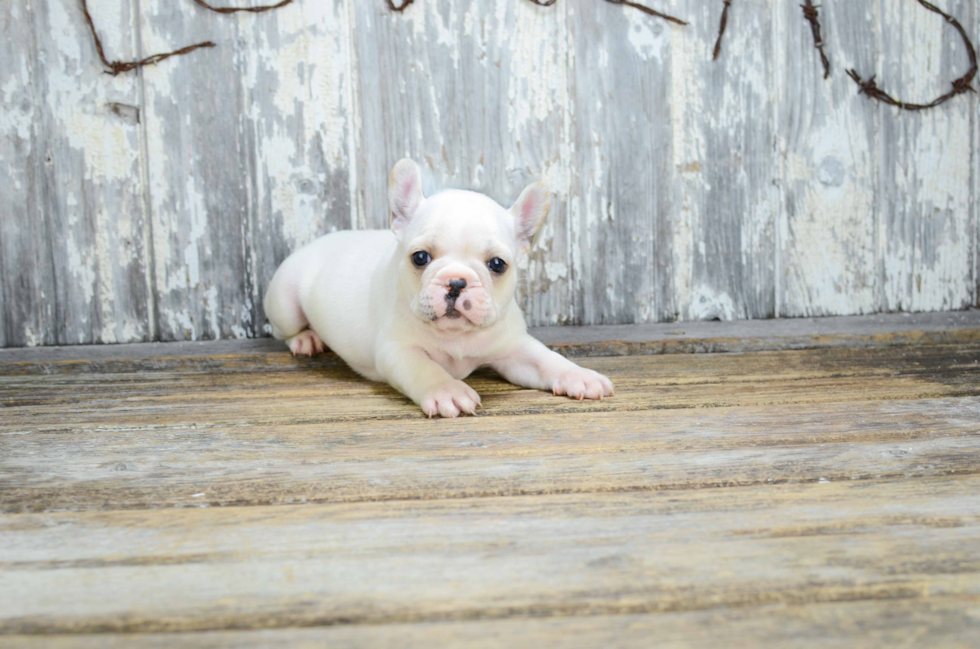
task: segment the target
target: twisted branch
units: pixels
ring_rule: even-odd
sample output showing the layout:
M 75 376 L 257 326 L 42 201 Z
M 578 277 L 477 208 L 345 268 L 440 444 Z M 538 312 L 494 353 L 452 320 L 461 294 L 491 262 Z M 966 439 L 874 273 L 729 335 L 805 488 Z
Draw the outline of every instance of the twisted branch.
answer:
M 652 16 L 658 17 L 673 23 L 681 25 L 687 25 L 688 23 L 682 20 L 640 4 L 627 0 L 607 0 L 605 1 L 614 4 L 628 6 L 639 10 Z
M 830 62 L 823 49 L 824 45 L 821 36 L 821 26 L 819 20 L 818 7 L 814 6 L 811 0 L 805 0 L 805 4 L 801 6 L 805 18 L 810 24 L 815 46 L 819 53 L 824 70 L 824 80 L 830 76 Z
M 875 75 L 864 81 L 854 69 L 849 70 L 848 74 L 860 88 L 860 92 L 872 98 L 887 104 L 892 105 L 904 110 L 915 111 L 923 110 L 935 107 L 944 103 L 957 95 L 962 94 L 968 91 L 976 92 L 970 85 L 978 71 L 978 63 L 976 51 L 966 32 L 962 26 L 956 19 L 925 0 L 916 0 L 925 8 L 940 15 L 959 32 L 966 46 L 971 64 L 970 69 L 962 76 L 952 81 L 952 90 L 930 102 L 925 104 L 918 104 L 900 101 L 894 98 L 876 86 Z
M 204 8 L 217 13 L 228 14 L 239 12 L 243 12 L 260 13 L 280 8 L 291 3 L 294 0 L 283 0 L 277 4 L 271 5 L 252 7 L 215 7 L 202 0 L 194 0 L 192 1 Z
M 400 6 L 396 6 L 394 3 L 394 0 L 386 0 L 387 5 L 392 11 L 397 12 L 403 12 L 407 7 L 415 2 L 415 0 L 404 0 Z
M 731 0 L 724 0 L 724 7 L 721 18 L 717 39 L 714 47 L 712 60 L 717 60 L 720 53 L 723 37 L 727 27 L 728 14 L 729 8 L 731 4 Z
M 155 64 L 174 56 L 187 54 L 197 49 L 215 47 L 215 43 L 211 41 L 206 41 L 184 47 L 170 52 L 155 54 L 139 60 L 129 61 L 110 61 L 106 55 L 88 8 L 87 0 L 80 0 L 84 17 L 92 36 L 97 53 L 107 72 L 113 76 L 139 68 Z M 279 8 L 289 4 L 294 0 L 282 0 L 278 4 L 265 6 L 251 7 L 213 7 L 203 0 L 193 0 L 198 5 L 215 13 L 228 14 L 241 11 L 259 13 Z
M 199 48 L 216 46 L 213 42 L 207 41 L 188 46 L 171 52 L 156 54 L 137 61 L 110 61 L 105 54 L 103 46 L 95 27 L 87 5 L 87 0 L 80 0 L 84 16 L 93 38 L 96 50 L 102 63 L 107 69 L 107 73 L 115 76 L 121 73 L 145 66 L 155 64 L 172 56 L 185 54 Z

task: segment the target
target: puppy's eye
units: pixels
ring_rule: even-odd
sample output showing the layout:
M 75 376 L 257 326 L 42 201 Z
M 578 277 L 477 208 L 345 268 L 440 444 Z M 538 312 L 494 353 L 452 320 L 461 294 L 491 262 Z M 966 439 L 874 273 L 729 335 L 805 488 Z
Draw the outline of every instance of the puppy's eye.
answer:
M 429 253 L 424 251 L 418 251 L 413 254 L 411 259 L 414 265 L 420 268 L 425 266 L 431 261 L 431 257 Z
M 490 260 L 487 265 L 490 271 L 497 274 L 501 274 L 505 272 L 507 268 L 507 263 L 499 257 L 495 257 Z

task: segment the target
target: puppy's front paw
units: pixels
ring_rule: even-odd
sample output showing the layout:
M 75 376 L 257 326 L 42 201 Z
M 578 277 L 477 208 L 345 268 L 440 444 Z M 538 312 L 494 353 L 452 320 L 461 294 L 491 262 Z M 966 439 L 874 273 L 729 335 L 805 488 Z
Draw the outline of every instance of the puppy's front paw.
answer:
M 432 390 L 422 399 L 420 404 L 423 412 L 431 418 L 436 415 L 452 418 L 458 416 L 462 412 L 475 415 L 475 410 L 482 403 L 479 395 L 463 381 L 454 380 L 443 384 Z
M 286 340 L 286 341 L 293 355 L 302 354 L 310 356 L 325 352 L 325 345 L 316 333 L 311 329 L 306 329 Z
M 553 391 L 556 396 L 563 395 L 580 400 L 585 399 L 601 399 L 605 396 L 614 396 L 613 383 L 605 376 L 587 368 L 577 367 L 575 369 L 564 371 L 553 382 Z

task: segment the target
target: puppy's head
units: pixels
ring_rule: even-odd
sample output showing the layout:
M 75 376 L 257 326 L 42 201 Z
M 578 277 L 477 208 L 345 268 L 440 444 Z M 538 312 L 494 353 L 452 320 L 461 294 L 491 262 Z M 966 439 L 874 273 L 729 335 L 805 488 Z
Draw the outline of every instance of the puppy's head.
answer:
M 413 161 L 405 158 L 396 164 L 391 175 L 389 190 L 391 226 L 399 241 L 398 279 L 401 296 L 409 301 L 414 315 L 442 331 L 463 331 L 487 327 L 497 321 L 512 298 L 516 287 L 517 262 L 527 251 L 550 206 L 550 193 L 542 182 L 528 186 L 509 210 L 482 194 L 459 190 L 448 190 L 427 198 L 422 195 L 420 170 Z

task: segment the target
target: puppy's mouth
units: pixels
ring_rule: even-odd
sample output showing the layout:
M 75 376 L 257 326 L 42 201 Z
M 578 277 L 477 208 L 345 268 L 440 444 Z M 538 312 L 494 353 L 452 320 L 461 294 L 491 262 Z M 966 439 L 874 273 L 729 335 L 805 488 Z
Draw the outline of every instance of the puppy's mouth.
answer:
M 465 315 L 457 308 L 457 300 L 459 296 L 458 291 L 452 291 L 446 295 L 447 309 L 443 317 L 449 320 L 457 320 Z M 471 301 L 465 297 L 459 306 L 468 312 L 472 307 Z
M 443 317 L 452 320 L 458 319 L 463 315 L 456 307 L 456 303 L 458 295 L 454 295 L 451 293 L 446 295 L 447 310 Z M 472 307 L 469 299 L 465 299 L 461 305 L 463 309 L 468 310 Z

